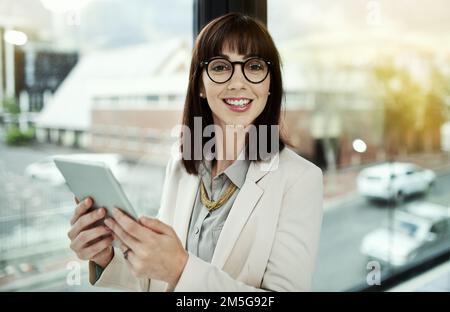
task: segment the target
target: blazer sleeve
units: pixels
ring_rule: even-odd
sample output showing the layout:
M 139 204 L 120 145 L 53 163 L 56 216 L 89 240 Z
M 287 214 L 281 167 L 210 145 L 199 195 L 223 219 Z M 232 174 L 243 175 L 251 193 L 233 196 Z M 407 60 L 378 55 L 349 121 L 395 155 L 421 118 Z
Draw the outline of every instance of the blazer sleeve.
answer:
M 96 264 L 89 260 L 89 281 L 91 285 L 101 287 L 113 288 L 130 291 L 166 291 L 168 284 L 162 281 L 145 279 L 141 278 L 136 278 L 132 273 L 128 266 L 126 259 L 123 258 L 123 255 L 119 248 L 114 248 L 114 255 L 111 261 L 101 273 L 100 277 L 97 276 Z M 160 208 L 157 217 L 166 220 L 169 218 L 166 211 L 168 207 L 167 202 L 167 197 L 170 196 L 169 191 L 169 184 L 172 177 L 173 170 L 174 158 L 171 157 L 168 162 L 166 169 Z
M 128 291 L 146 291 L 149 286 L 149 280 L 136 278 L 131 272 L 119 248 L 114 248 L 114 255 L 110 263 L 105 268 L 97 280 L 95 263 L 89 260 L 89 280 L 92 285 L 99 287 L 113 288 Z
M 310 291 L 318 246 L 323 214 L 323 177 L 322 172 L 317 166 L 310 166 L 292 185 L 288 186 L 284 194 L 274 241 L 260 288 L 252 287 L 234 279 L 225 272 L 215 266 L 200 259 L 190 253 L 187 263 L 174 291 L 268 291 Z

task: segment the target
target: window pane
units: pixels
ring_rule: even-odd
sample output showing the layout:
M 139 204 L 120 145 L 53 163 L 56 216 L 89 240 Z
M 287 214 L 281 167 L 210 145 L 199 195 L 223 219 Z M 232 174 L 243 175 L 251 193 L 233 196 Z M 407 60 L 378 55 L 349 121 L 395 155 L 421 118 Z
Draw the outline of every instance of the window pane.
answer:
M 0 66 L 0 199 L 0 291 L 21 290 L 79 291 L 92 290 L 87 279 L 86 262 L 79 261 L 70 249 L 67 234 L 75 207 L 73 196 L 52 161 L 54 155 L 84 154 L 76 157 L 85 158 L 92 157 L 107 164 L 122 185 L 132 204 L 140 214 L 154 216 L 158 211 L 167 159 L 174 140 L 170 131 L 178 122 L 184 102 L 192 42 L 192 0 L 156 1 L 131 0 L 127 1 L 105 0 L 66 1 L 34 0 L 3 0 L 0 10 L 0 60 L 5 60 Z
M 430 219 L 436 218 L 448 223 L 450 198 L 448 191 L 449 176 L 450 126 L 449 118 L 450 92 L 447 87 L 450 81 L 450 45 L 445 31 L 449 26 L 445 14 L 450 8 L 448 1 L 414 1 L 411 10 L 405 11 L 403 1 L 378 0 L 374 1 L 318 1 L 268 0 L 268 26 L 283 58 L 286 99 L 286 123 L 292 141 L 296 144 L 298 153 L 311 160 L 324 170 L 325 190 L 325 209 L 322 233 L 313 289 L 325 291 L 356 289 L 378 283 L 378 277 L 384 278 L 436 255 L 450 248 L 448 229 L 440 239 L 430 232 Z M 424 169 L 416 171 L 416 165 Z

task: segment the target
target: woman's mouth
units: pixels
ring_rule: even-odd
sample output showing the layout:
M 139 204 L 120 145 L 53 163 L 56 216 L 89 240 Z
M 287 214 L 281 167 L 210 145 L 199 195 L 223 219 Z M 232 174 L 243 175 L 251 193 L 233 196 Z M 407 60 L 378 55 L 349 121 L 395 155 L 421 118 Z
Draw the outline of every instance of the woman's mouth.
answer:
M 250 107 L 253 100 L 252 99 L 244 98 L 224 98 L 223 101 L 229 109 L 235 112 L 242 112 L 247 111 Z

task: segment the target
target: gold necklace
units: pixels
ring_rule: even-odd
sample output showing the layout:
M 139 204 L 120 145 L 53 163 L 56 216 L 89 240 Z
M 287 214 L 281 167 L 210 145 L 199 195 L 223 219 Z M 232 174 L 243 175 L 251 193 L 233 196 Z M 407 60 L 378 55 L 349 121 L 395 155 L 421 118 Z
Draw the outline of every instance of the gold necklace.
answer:
M 225 191 L 217 201 L 213 201 L 209 199 L 202 179 L 201 180 L 201 201 L 203 205 L 207 208 L 209 212 L 211 212 L 217 209 L 223 205 L 233 194 L 237 188 L 238 187 L 231 182 L 230 184 Z

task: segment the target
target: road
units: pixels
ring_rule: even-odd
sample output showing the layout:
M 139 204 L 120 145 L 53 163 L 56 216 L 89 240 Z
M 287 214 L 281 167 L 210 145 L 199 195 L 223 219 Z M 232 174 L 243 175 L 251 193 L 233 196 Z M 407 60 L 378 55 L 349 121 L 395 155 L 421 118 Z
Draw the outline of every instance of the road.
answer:
M 381 202 L 377 203 L 368 202 L 362 197 L 356 196 L 338 207 L 326 211 L 324 215 L 319 251 L 317 261 L 317 267 L 313 285 L 313 289 L 317 291 L 339 291 L 366 284 L 366 276 L 369 271 L 365 268 L 369 260 L 358 251 L 364 235 L 388 221 L 398 207 L 394 209 Z M 411 197 L 405 204 L 410 204 L 417 200 L 425 200 L 446 206 L 450 206 L 450 172 L 441 172 L 436 181 L 436 185 L 428 195 Z M 390 273 L 382 267 L 381 275 Z

